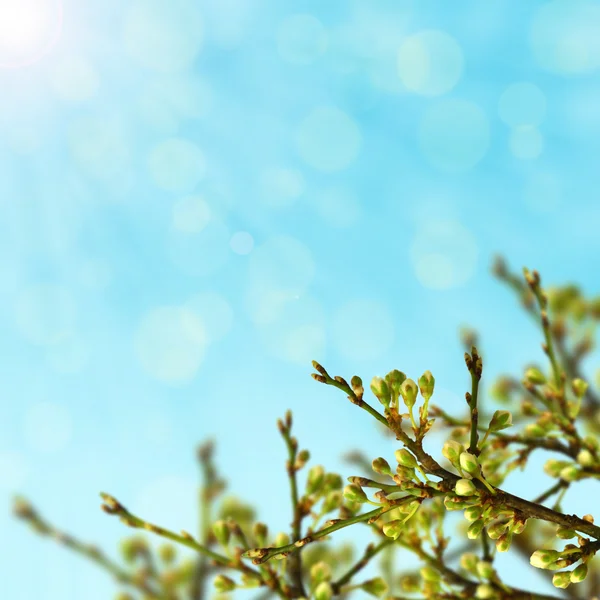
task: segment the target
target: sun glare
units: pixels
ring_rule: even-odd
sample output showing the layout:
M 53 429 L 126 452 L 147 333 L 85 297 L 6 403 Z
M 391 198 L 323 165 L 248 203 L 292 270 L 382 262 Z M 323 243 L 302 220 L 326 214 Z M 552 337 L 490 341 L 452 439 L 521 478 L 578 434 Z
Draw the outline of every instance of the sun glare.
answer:
M 0 0 L 0 68 L 14 68 L 27 65 L 37 61 L 50 50 L 59 37 L 62 18 L 62 0 Z

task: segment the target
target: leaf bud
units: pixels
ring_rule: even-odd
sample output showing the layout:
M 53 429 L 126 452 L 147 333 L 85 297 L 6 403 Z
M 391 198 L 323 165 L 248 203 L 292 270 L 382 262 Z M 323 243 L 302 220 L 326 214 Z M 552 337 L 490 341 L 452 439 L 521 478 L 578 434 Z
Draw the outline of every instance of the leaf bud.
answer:
M 435 382 L 435 380 L 429 369 L 423 373 L 423 375 L 419 378 L 418 383 L 420 392 L 425 401 L 429 400 L 433 394 Z
M 398 463 L 399 464 L 407 468 L 413 469 L 418 466 L 417 460 L 411 452 L 405 448 L 402 448 L 395 451 L 395 457 Z
M 402 396 L 404 403 L 409 410 L 415 405 L 418 389 L 417 384 L 411 379 L 409 378 L 404 380 L 400 388 L 400 392 Z
M 310 495 L 317 492 L 322 488 L 324 480 L 324 475 L 325 475 L 323 466 L 319 465 L 314 465 L 308 472 L 306 488 L 306 493 Z
M 295 469 L 298 470 L 305 466 L 305 465 L 308 461 L 310 458 L 310 453 L 308 450 L 304 449 L 298 453 L 294 466 Z

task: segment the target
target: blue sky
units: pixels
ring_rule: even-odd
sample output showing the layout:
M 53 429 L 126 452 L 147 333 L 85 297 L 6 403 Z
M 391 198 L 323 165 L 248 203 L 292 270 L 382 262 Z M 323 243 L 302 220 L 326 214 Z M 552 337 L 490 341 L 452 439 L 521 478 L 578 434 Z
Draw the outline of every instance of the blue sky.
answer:
M 500 252 L 514 269 L 537 268 L 546 284 L 579 283 L 586 293 L 600 293 L 594 274 L 600 248 L 596 158 L 600 149 L 600 2 L 586 0 L 458 2 L 394 0 L 267 1 L 263 0 L 156 0 L 118 1 L 27 0 L 19 10 L 0 0 L 0 33 L 0 379 L 3 383 L 0 404 L 0 536 L 9 546 L 3 579 L 12 599 L 104 600 L 117 588 L 101 571 L 26 530 L 9 515 L 10 498 L 16 491 L 29 497 L 51 522 L 114 553 L 125 529 L 98 509 L 98 491 L 109 492 L 146 517 L 176 529 L 195 529 L 196 443 L 211 435 L 217 440 L 217 462 L 236 494 L 263 505 L 258 513 L 277 531 L 289 523 L 283 445 L 274 423 L 291 407 L 300 443 L 313 451 L 312 463 L 355 474 L 339 457 L 351 447 L 390 458 L 395 448 L 343 395 L 310 379 L 312 358 L 335 374 L 371 378 L 397 367 L 415 379 L 428 368 L 437 379 L 436 400 L 449 409 L 462 410 L 468 381 L 457 329 L 464 324 L 478 329 L 486 362 L 484 388 L 500 373 L 518 374 L 527 360 L 543 361 L 540 336 L 511 294 L 488 273 L 493 255 Z M 529 484 L 533 497 L 546 480 L 516 476 L 510 486 Z M 572 498 L 577 511 L 591 512 L 583 497 Z M 526 566 L 517 577 L 536 577 Z

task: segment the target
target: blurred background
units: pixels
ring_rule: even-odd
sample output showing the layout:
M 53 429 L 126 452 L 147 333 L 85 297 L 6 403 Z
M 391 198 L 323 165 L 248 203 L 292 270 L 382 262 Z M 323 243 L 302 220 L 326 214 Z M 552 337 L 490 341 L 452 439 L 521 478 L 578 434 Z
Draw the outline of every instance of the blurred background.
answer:
M 520 1 L 300 0 L 87 0 L 0 0 L 0 523 L 2 586 L 10 600 L 105 600 L 118 589 L 104 572 L 49 540 L 39 538 L 9 514 L 12 496 L 26 495 L 51 522 L 115 556 L 119 539 L 132 531 L 99 510 L 99 491 L 110 492 L 134 513 L 176 530 L 197 528 L 197 443 L 212 436 L 216 441 L 216 462 L 231 492 L 255 504 L 272 531 L 286 530 L 291 519 L 284 446 L 274 423 L 290 407 L 296 436 L 312 453 L 311 461 L 347 476 L 359 473 L 341 458 L 351 448 L 391 459 L 397 446 L 340 392 L 311 380 L 311 360 L 316 359 L 333 375 L 371 377 L 399 368 L 415 380 L 428 368 L 436 378 L 435 402 L 456 413 L 464 411 L 464 393 L 470 384 L 458 331 L 462 325 L 477 329 L 484 358 L 484 393 L 499 373 L 519 375 L 527 360 L 545 365 L 540 334 L 509 290 L 489 273 L 493 255 L 503 254 L 512 270 L 539 269 L 543 285 L 576 282 L 589 294 L 600 292 L 597 278 L 600 214 L 597 186 L 600 139 L 600 2 L 589 0 Z M 535 569 L 510 555 L 499 557 L 500 572 L 511 582 L 547 590 Z M 547 476 L 516 473 L 505 486 L 531 499 L 547 486 Z M 593 512 L 589 495 L 571 493 L 565 499 L 572 512 Z M 348 529 L 339 538 L 366 542 L 368 534 Z

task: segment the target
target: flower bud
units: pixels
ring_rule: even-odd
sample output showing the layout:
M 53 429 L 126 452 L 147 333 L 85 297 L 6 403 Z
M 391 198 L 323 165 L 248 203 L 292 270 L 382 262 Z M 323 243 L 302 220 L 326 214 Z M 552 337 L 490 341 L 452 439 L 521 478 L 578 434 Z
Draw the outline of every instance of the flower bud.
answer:
M 538 423 L 531 423 L 525 426 L 524 431 L 526 437 L 541 437 L 546 435 L 546 429 Z
M 380 377 L 373 377 L 370 386 L 372 393 L 377 397 L 381 404 L 388 408 L 390 403 L 390 391 L 388 385 L 385 380 Z
M 402 383 L 406 380 L 406 375 L 400 371 L 395 368 L 386 375 L 385 379 L 390 389 L 392 401 L 397 408 L 397 401 L 399 397 Z
M 267 545 L 267 541 L 268 529 L 267 525 L 261 522 L 255 522 L 252 529 L 253 535 L 259 547 L 263 547 Z
M 571 381 L 572 390 L 576 397 L 579 399 L 583 398 L 589 386 L 587 382 L 579 378 L 576 378 Z
M 314 594 L 315 600 L 331 600 L 333 595 L 333 591 L 331 586 L 328 582 L 322 581 L 316 588 Z
M 476 456 L 467 451 L 460 453 L 459 461 L 461 468 L 466 472 L 472 475 L 479 474 L 479 464 Z
M 313 588 L 317 586 L 322 582 L 330 581 L 332 576 L 331 568 L 326 562 L 320 561 L 314 564 L 313 564 L 310 570 L 310 577 Z
M 489 584 L 479 584 L 475 591 L 475 598 L 482 600 L 490 600 L 496 597 L 496 593 L 493 587 Z
M 409 410 L 413 407 L 416 401 L 417 391 L 418 391 L 417 384 L 411 379 L 409 378 L 404 380 L 400 388 L 400 392 L 402 396 L 404 403 Z
M 392 476 L 391 468 L 388 462 L 382 457 L 378 457 L 372 461 L 372 470 L 376 473 L 385 475 Z
M 324 483 L 324 470 L 323 466 L 319 465 L 314 465 L 308 472 L 306 488 L 306 493 L 310 495 L 319 491 Z
M 340 475 L 336 473 L 327 473 L 324 479 L 324 483 L 323 487 L 325 491 L 341 490 L 343 486 L 343 481 Z
M 413 454 L 405 448 L 402 448 L 395 451 L 395 457 L 398 463 L 403 466 L 410 469 L 417 468 L 418 464 Z
M 337 509 L 341 506 L 343 501 L 342 494 L 338 489 L 329 493 L 324 500 L 322 508 L 324 513 L 327 513 Z
M 358 376 L 354 375 L 351 379 L 350 383 L 353 390 L 358 397 L 362 397 L 364 393 L 364 389 L 362 379 Z
M 567 466 L 571 465 L 571 463 L 567 461 L 561 461 L 554 459 L 548 459 L 544 465 L 544 472 L 548 475 L 555 478 L 559 477 L 562 470 Z
M 577 536 L 577 531 L 572 529 L 567 529 L 559 527 L 557 530 L 556 535 L 559 539 L 571 539 Z
M 482 506 L 470 506 L 464 510 L 464 516 L 467 521 L 473 522 L 481 518 L 483 511 Z
M 538 369 L 534 367 L 529 367 L 525 372 L 525 379 L 529 382 L 534 385 L 541 385 L 546 383 L 546 379 L 543 373 Z
M 455 485 L 455 493 L 460 496 L 472 496 L 477 494 L 477 489 L 471 480 L 467 479 L 459 479 Z
M 176 550 L 172 544 L 165 543 L 160 545 L 158 549 L 158 553 L 162 561 L 166 564 L 171 564 L 175 560 L 176 554 Z
M 460 559 L 460 563 L 461 567 L 471 574 L 475 574 L 477 571 L 477 567 L 479 560 L 478 556 L 473 553 L 463 553 Z
M 310 454 L 308 450 L 304 449 L 298 453 L 294 467 L 297 470 L 301 469 L 307 463 L 310 458 Z
M 261 586 L 262 582 L 260 575 L 256 575 L 253 573 L 242 572 L 241 576 L 241 580 L 245 588 L 255 588 Z
M 509 531 L 500 536 L 496 541 L 495 545 L 498 552 L 506 552 L 509 550 L 512 540 L 512 535 Z
M 494 570 L 491 562 L 482 560 L 477 563 L 476 569 L 479 576 L 484 579 L 488 579 L 488 580 L 492 578 L 494 574 Z
M 359 587 L 366 592 L 376 597 L 380 597 L 384 595 L 388 588 L 386 583 L 381 577 L 377 577 L 366 581 L 362 583 Z
M 229 542 L 230 536 L 230 530 L 227 524 L 224 520 L 217 520 L 213 525 L 213 532 L 218 542 L 223 546 L 227 546 Z
M 422 568 L 421 567 L 420 572 L 421 576 L 425 581 L 438 582 L 441 580 L 441 575 L 437 570 L 430 566 L 426 566 Z
M 478 539 L 485 525 L 484 519 L 480 519 L 480 520 L 473 522 L 469 527 L 467 531 L 467 535 L 469 539 Z
M 344 498 L 352 502 L 364 503 L 368 501 L 368 497 L 360 486 L 354 483 L 352 483 L 347 485 L 344 489 L 343 494 Z
M 587 564 L 583 563 L 575 568 L 570 574 L 570 579 L 571 583 L 578 583 L 583 581 L 586 579 L 588 572 L 588 568 Z
M 404 528 L 404 524 L 402 520 L 397 519 L 384 523 L 382 529 L 385 536 L 395 539 L 399 537 L 402 532 Z
M 570 464 L 562 469 L 560 472 L 560 478 L 567 482 L 571 482 L 576 481 L 579 475 L 579 470 L 576 465 Z
M 425 401 L 428 401 L 431 397 L 434 390 L 435 380 L 429 369 L 423 373 L 423 375 L 419 378 L 418 383 L 420 392 Z
M 596 461 L 595 461 L 594 457 L 590 451 L 586 449 L 584 449 L 579 452 L 577 456 L 577 460 L 578 464 L 584 467 L 588 467 L 594 465 Z
M 454 440 L 447 440 L 444 445 L 442 451 L 443 456 L 446 458 L 456 467 L 459 463 L 459 458 L 461 453 L 465 450 L 463 445 L 458 442 Z
M 413 575 L 404 575 L 400 580 L 400 586 L 403 591 L 409 593 L 417 593 L 420 589 L 420 581 L 418 577 Z
M 219 574 L 214 578 L 213 584 L 217 592 L 222 593 L 232 591 L 237 587 L 234 581 L 225 575 Z
M 560 553 L 557 551 L 549 549 L 541 549 L 535 551 L 530 558 L 530 564 L 537 568 L 544 569 L 548 569 L 550 565 L 560 558 Z
M 495 432 L 500 431 L 509 427 L 512 425 L 512 415 L 510 411 L 504 410 L 496 410 L 489 424 L 488 428 L 491 432 Z
M 472 501 L 462 500 L 461 498 L 454 496 L 448 495 L 444 497 L 444 505 L 447 511 L 458 510 L 462 510 L 467 508 L 472 505 Z
M 552 582 L 555 587 L 565 589 L 570 585 L 571 581 L 570 577 L 572 572 L 566 571 L 561 572 L 553 574 Z

